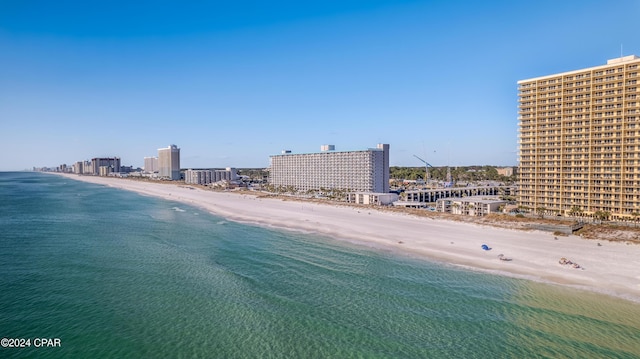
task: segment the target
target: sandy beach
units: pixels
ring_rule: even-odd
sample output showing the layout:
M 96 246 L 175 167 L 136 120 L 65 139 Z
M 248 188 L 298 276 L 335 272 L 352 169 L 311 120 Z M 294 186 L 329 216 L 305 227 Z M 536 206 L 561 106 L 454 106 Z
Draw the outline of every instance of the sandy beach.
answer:
M 586 240 L 576 236 L 555 236 L 550 232 L 514 230 L 380 211 L 372 209 L 258 197 L 244 194 L 208 191 L 183 185 L 146 182 L 115 178 L 64 175 L 69 178 L 112 187 L 189 204 L 234 221 L 315 233 L 383 250 L 389 250 L 498 274 L 563 285 L 602 293 L 640 302 L 640 269 L 637 262 L 640 257 L 640 246 L 623 242 L 613 242 Z M 576 268 L 567 264 L 563 265 L 558 262 L 563 257 L 581 267 Z M 502 261 L 498 257 L 501 253 L 512 261 Z M 481 248 L 484 243 L 492 249 L 486 251 Z

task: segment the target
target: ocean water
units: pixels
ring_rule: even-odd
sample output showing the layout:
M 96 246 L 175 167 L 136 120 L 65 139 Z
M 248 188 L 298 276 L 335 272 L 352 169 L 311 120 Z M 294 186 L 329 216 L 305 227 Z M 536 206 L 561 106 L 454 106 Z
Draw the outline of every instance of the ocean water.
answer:
M 363 247 L 329 238 L 235 223 L 186 205 L 50 175 L 26 173 L 0 173 L 0 338 L 31 338 L 31 346 L 23 348 L 0 348 L 1 358 L 463 358 L 640 358 L 640 304 L 588 292 L 476 272 Z M 35 338 L 60 339 L 59 347 L 35 347 Z

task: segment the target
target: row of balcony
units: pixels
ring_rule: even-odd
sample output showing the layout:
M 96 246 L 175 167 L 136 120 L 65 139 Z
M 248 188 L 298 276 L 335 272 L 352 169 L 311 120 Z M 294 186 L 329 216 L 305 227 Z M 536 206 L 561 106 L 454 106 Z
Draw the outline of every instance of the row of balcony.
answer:
M 549 100 L 537 100 L 521 101 L 518 106 L 520 110 L 529 109 L 535 109 L 542 110 L 562 108 L 582 108 L 586 111 L 590 108 L 603 104 L 607 104 L 624 105 L 628 107 L 633 107 L 637 106 L 636 100 L 638 99 L 636 93 L 627 95 L 624 99 L 621 95 L 616 98 L 610 97 L 605 97 L 609 95 L 598 96 L 592 101 L 587 100 L 583 101 L 573 100 L 563 101 L 559 99 Z
M 518 101 L 521 107 L 540 105 L 544 105 L 548 103 L 563 103 L 566 105 L 572 104 L 572 101 L 577 101 L 576 105 L 590 105 L 590 100 L 593 99 L 595 103 L 602 103 L 603 97 L 606 102 L 621 101 L 629 101 L 637 98 L 637 87 L 626 89 L 629 91 L 624 91 L 624 89 L 600 91 L 574 95 L 570 94 L 563 97 L 556 97 L 552 98 L 545 96 L 528 95 L 519 97 Z M 619 96 L 616 99 L 612 98 L 607 98 L 607 96 L 615 96 Z
M 520 84 L 519 88 L 525 89 L 532 88 L 539 86 L 553 85 L 560 84 L 588 82 L 600 78 L 607 78 L 605 77 L 628 75 L 637 76 L 637 72 L 632 70 L 638 69 L 638 65 L 634 63 L 624 65 L 615 69 L 599 70 L 595 71 L 589 70 L 579 74 L 573 75 L 560 76 L 550 79 L 528 82 Z
M 584 83 L 578 84 L 574 83 L 566 84 L 541 85 L 535 86 L 525 87 L 519 86 L 519 94 L 531 94 L 535 93 L 539 94 L 544 93 L 552 93 L 561 92 L 564 88 L 564 92 L 573 91 L 587 91 L 595 89 L 619 87 L 636 85 L 638 80 L 637 72 L 627 74 L 626 79 L 622 76 L 613 77 L 611 76 L 596 78 L 590 83 Z

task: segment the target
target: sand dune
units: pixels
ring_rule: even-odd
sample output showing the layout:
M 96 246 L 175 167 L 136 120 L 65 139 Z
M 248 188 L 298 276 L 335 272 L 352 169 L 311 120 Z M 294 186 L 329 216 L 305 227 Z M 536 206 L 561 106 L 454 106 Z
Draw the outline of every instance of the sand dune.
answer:
M 481 270 L 487 270 L 506 275 L 576 287 L 621 297 L 640 302 L 640 246 L 626 243 L 600 242 L 585 240 L 575 236 L 553 238 L 553 234 L 547 232 L 514 230 L 379 211 L 363 208 L 332 205 L 258 197 L 249 195 L 193 189 L 173 184 L 154 183 L 114 178 L 64 175 L 72 179 L 105 185 L 190 204 L 231 220 L 316 233 L 377 248 L 405 253 Z M 561 256 L 579 264 L 580 268 L 558 264 Z M 500 253 L 513 260 L 503 262 L 497 257 Z M 481 244 L 487 244 L 492 249 L 487 251 L 481 249 Z

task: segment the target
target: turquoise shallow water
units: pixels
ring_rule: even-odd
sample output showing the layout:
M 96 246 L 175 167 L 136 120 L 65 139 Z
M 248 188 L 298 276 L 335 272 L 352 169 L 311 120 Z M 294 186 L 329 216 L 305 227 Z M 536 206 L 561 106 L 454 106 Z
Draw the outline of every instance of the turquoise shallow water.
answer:
M 0 348 L 0 357 L 66 358 L 70 357 L 117 358 L 492 358 L 640 358 L 640 305 L 618 299 L 559 287 L 479 273 L 348 244 L 328 238 L 237 224 L 185 205 L 49 175 L 34 173 L 0 173 L 0 338 L 60 338 L 60 348 Z

